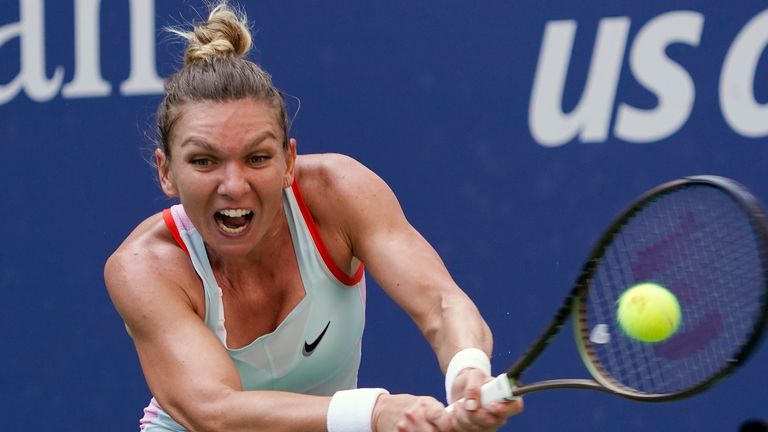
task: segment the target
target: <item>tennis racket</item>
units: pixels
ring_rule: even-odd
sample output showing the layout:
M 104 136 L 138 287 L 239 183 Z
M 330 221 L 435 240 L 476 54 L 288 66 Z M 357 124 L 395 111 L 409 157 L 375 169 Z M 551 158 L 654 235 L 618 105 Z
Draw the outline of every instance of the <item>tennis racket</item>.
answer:
M 494 401 L 508 401 L 525 394 L 551 389 L 574 388 L 598 390 L 641 401 L 663 401 L 683 398 L 703 391 L 733 371 L 746 360 L 757 344 L 765 328 L 768 312 L 768 223 L 756 200 L 744 187 L 729 179 L 713 176 L 696 176 L 671 181 L 646 192 L 621 213 L 598 241 L 565 302 L 539 338 L 509 370 L 484 385 L 481 396 L 484 405 Z M 644 343 L 625 336 L 617 324 L 617 301 L 624 290 L 640 282 L 652 282 L 665 286 L 677 296 L 682 312 L 681 325 L 670 338 L 658 343 Z M 593 379 L 559 379 L 523 384 L 520 376 L 539 356 L 570 316 L 580 356 Z

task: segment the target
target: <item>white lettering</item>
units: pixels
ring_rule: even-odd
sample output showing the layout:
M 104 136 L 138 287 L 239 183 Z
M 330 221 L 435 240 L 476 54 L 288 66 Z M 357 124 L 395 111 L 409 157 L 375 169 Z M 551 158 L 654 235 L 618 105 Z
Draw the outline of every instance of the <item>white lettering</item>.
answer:
M 112 85 L 102 77 L 100 51 L 101 40 L 100 29 L 101 0 L 75 0 L 75 41 L 74 45 L 75 63 L 73 80 L 62 86 L 64 67 L 56 67 L 50 80 L 46 75 L 45 50 L 44 0 L 20 0 L 20 20 L 0 26 L 0 46 L 15 38 L 19 38 L 21 48 L 18 74 L 10 81 L 0 85 L 0 106 L 15 98 L 23 89 L 33 101 L 44 102 L 56 96 L 60 90 L 64 98 L 100 97 L 107 96 L 112 93 Z M 120 84 L 120 91 L 124 96 L 163 93 L 163 80 L 157 75 L 155 51 L 155 0 L 130 0 L 131 33 L 130 38 L 131 68 L 128 78 Z
M 130 4 L 131 26 L 131 71 L 128 79 L 121 84 L 120 90 L 123 95 L 133 95 L 163 93 L 163 81 L 157 74 L 155 62 L 156 57 L 155 50 L 155 12 L 154 0 L 131 0 Z
M 547 24 L 534 82 L 529 111 L 529 126 L 535 140 L 543 146 L 552 147 L 563 145 L 578 135 L 583 142 L 596 142 L 603 141 L 607 138 L 614 101 L 623 58 L 630 20 L 625 17 L 601 19 L 593 51 L 587 82 L 580 100 L 571 113 L 565 114 L 562 110 L 562 99 L 576 28 L 575 21 L 554 21 Z
M 637 81 L 657 97 L 658 103 L 655 108 L 647 110 L 636 108 L 622 102 L 618 109 L 614 132 L 617 137 L 630 142 L 650 142 L 663 139 L 671 135 L 681 128 L 689 118 L 695 97 L 695 84 L 685 69 L 668 58 L 665 53 L 666 48 L 673 43 L 685 43 L 689 45 L 698 46 L 704 19 L 702 15 L 695 12 L 679 11 L 664 14 L 655 18 L 642 27 L 633 43 L 630 55 L 630 64 L 632 72 Z
M 22 79 L 23 77 L 21 73 L 18 73 L 12 81 L 6 84 L 0 84 L 0 105 L 14 98 L 22 88 L 23 83 Z M 12 38 L 20 36 L 21 32 L 21 26 L 20 21 L 16 23 L 8 24 L 0 27 L 0 47 Z
M 9 84 L 0 85 L 0 105 L 14 98 L 22 88 L 31 99 L 38 102 L 43 102 L 49 100 L 56 95 L 61 87 L 64 71 L 62 67 L 57 67 L 51 79 L 46 78 L 44 39 L 44 11 L 43 0 L 25 0 L 20 2 L 20 19 L 18 23 L 13 23 L 0 27 L 0 46 L 14 37 L 19 37 L 21 50 L 20 72 Z
M 73 81 L 65 85 L 62 89 L 62 94 L 65 98 L 106 96 L 111 93 L 111 85 L 102 78 L 100 68 L 100 43 L 99 22 L 100 0 L 76 0 L 75 23 L 76 32 L 75 43 L 76 65 Z
M 755 138 L 768 136 L 768 104 L 760 105 L 755 99 L 754 91 L 755 75 L 760 58 L 768 43 L 768 9 L 753 18 L 739 33 L 729 49 L 722 66 L 719 87 L 719 95 L 721 110 L 727 123 L 737 132 L 747 137 Z

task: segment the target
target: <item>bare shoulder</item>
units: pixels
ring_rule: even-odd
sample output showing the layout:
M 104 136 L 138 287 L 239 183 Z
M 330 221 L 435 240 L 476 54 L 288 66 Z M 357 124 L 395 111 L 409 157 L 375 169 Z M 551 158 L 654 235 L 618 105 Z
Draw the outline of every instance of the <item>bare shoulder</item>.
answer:
M 172 240 L 169 234 L 165 234 L 164 223 L 162 215 L 158 213 L 148 218 L 138 225 L 108 259 L 105 266 L 105 278 L 109 287 L 110 282 L 116 282 L 123 278 L 129 278 L 135 274 L 155 270 L 161 261 L 174 258 L 177 254 L 173 247 Z
M 381 177 L 365 166 L 351 157 L 339 154 L 301 155 L 297 162 L 297 176 L 305 202 L 321 229 L 336 229 L 350 239 L 350 244 L 356 238 L 370 234 L 370 229 L 404 222 L 404 217 L 398 201 L 393 192 Z
M 186 254 L 175 242 L 168 231 L 160 213 L 148 218 L 137 226 L 134 230 L 108 259 L 103 270 L 106 287 L 115 307 L 133 331 L 139 316 L 146 316 L 151 308 L 157 307 L 168 300 L 173 299 L 193 305 L 186 290 L 180 288 L 190 283 L 196 284 L 194 271 Z
M 321 191 L 345 192 L 354 190 L 357 186 L 364 185 L 373 180 L 382 181 L 376 174 L 361 163 L 350 156 L 336 153 L 300 155 L 297 161 L 297 168 L 302 190 L 310 191 L 316 188 Z
M 339 211 L 357 203 L 365 205 L 369 201 L 375 201 L 383 195 L 391 195 L 391 191 L 384 181 L 375 173 L 357 160 L 342 154 L 329 153 L 325 154 L 302 155 L 297 160 L 297 174 L 304 199 L 310 207 L 326 207 L 330 210 Z

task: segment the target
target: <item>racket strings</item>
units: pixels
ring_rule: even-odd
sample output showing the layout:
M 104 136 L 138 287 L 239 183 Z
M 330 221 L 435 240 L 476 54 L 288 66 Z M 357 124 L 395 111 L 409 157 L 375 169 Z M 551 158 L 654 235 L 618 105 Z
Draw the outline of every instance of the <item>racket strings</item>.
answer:
M 695 185 L 673 190 L 650 201 L 623 221 L 606 247 L 588 283 L 588 298 L 582 312 L 582 347 L 590 361 L 592 372 L 598 379 L 631 392 L 650 394 L 682 392 L 710 380 L 733 362 L 755 328 L 765 306 L 765 259 L 759 234 L 748 216 L 730 196 L 716 188 L 703 185 Z M 633 285 L 644 281 L 651 281 L 665 286 L 677 296 L 682 310 L 681 324 L 675 334 L 667 340 L 654 344 L 644 343 L 628 337 L 617 327 L 616 302 L 623 291 Z M 603 338 L 595 338 L 595 328 L 602 329 Z

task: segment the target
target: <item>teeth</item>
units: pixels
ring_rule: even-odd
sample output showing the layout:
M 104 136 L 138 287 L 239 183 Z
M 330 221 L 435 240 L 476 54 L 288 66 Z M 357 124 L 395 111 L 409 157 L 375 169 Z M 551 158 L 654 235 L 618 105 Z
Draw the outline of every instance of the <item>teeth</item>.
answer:
M 240 217 L 245 216 L 250 214 L 251 212 L 250 210 L 242 209 L 225 209 L 218 212 L 222 214 L 223 215 L 229 217 Z
M 242 226 L 237 228 L 232 228 L 228 227 L 222 223 L 218 223 L 218 226 L 227 233 L 236 234 L 243 232 L 246 228 L 246 226 Z

